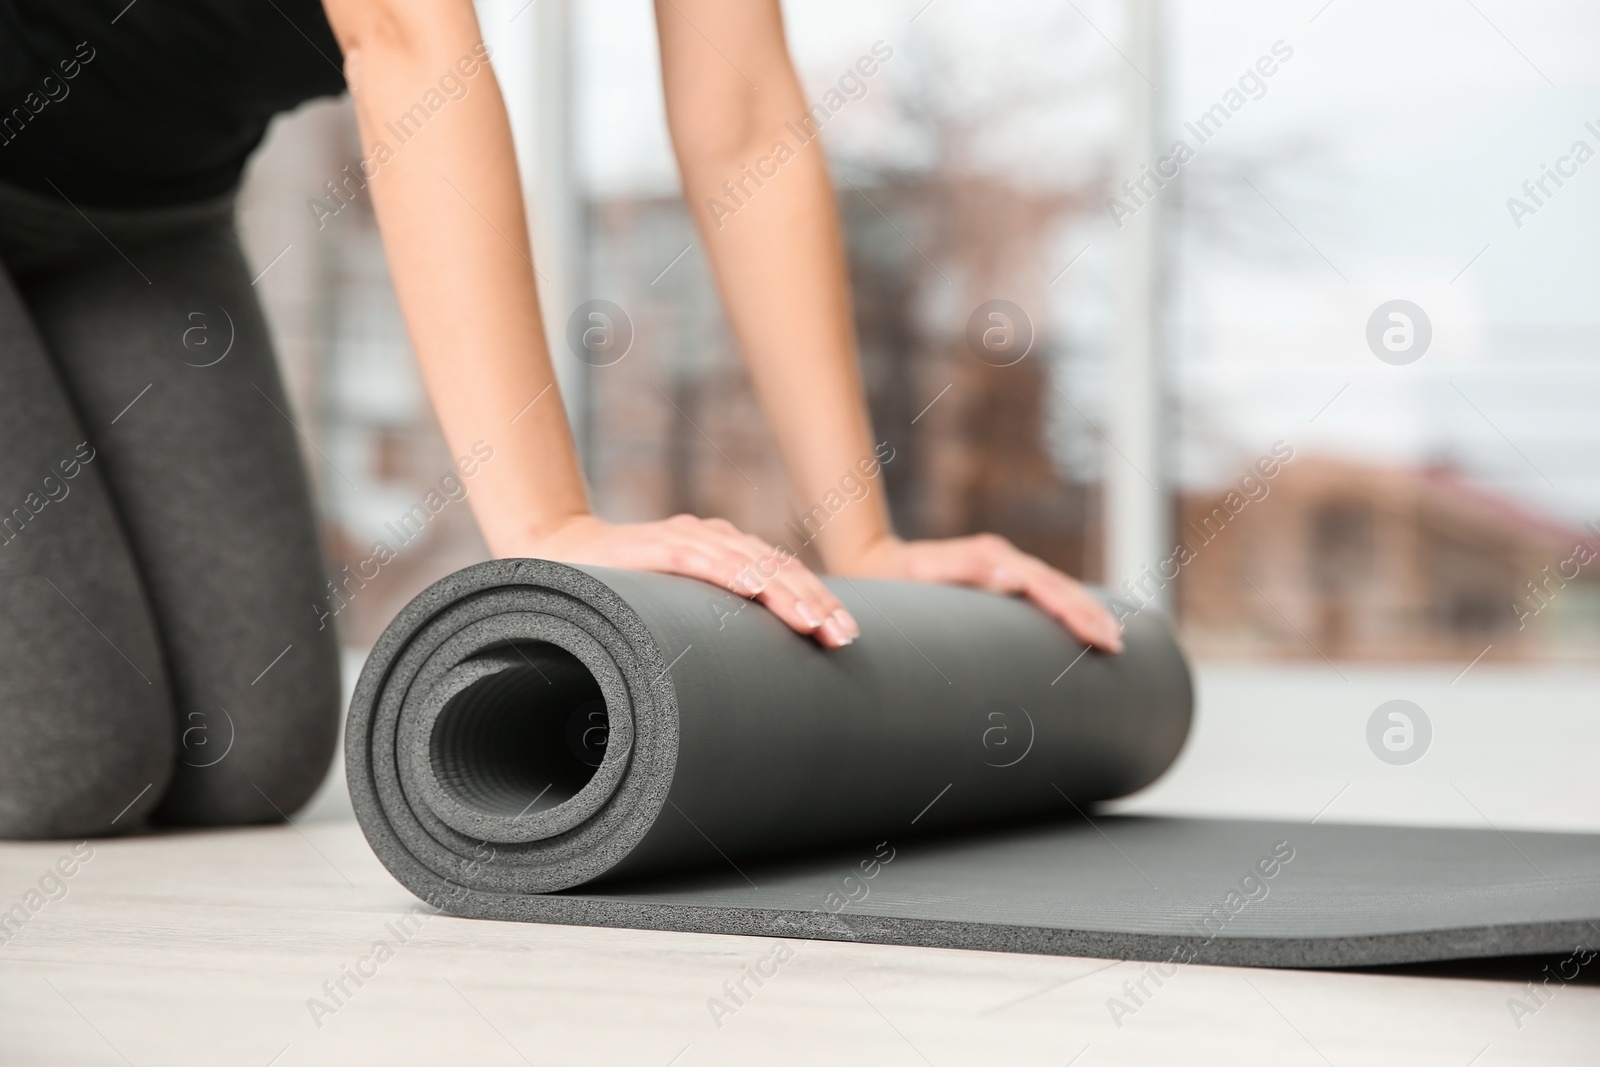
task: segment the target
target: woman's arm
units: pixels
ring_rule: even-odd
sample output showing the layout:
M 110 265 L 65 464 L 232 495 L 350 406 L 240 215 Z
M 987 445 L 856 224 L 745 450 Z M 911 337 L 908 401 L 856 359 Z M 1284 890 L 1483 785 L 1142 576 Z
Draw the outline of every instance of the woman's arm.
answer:
M 689 204 L 719 284 L 735 334 L 802 500 L 819 503 L 873 446 L 857 364 L 845 261 L 835 202 L 819 139 L 802 143 L 788 124 L 799 128 L 808 108 L 788 54 L 778 0 L 656 0 L 668 118 Z M 1075 581 L 994 535 L 909 543 L 894 538 L 881 492 L 837 512 L 816 539 L 829 571 L 962 584 L 1029 597 L 1083 639 L 1113 651 L 1121 647 L 1118 626 L 1109 613 Z M 764 159 L 767 176 L 747 177 Z
M 854 621 L 814 575 L 793 560 L 775 560 L 773 548 L 722 521 L 680 516 L 659 523 L 605 524 L 592 514 L 545 343 L 523 204 L 507 115 L 470 0 L 325 0 L 325 9 L 343 50 L 360 131 L 364 166 L 399 302 L 434 408 L 453 452 L 464 455 L 478 438 L 494 447 L 494 461 L 481 466 L 471 504 L 489 548 L 497 556 L 528 556 L 674 573 L 700 578 L 761 601 L 788 624 L 832 646 L 847 644 L 857 632 Z

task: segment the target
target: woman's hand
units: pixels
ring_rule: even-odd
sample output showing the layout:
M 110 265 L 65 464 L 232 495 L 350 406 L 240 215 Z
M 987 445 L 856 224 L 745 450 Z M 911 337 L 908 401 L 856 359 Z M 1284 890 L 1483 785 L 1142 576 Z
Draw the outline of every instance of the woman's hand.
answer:
M 1109 611 L 1075 580 L 1038 559 L 1022 552 L 998 535 L 984 534 L 962 538 L 906 542 L 892 536 L 881 538 L 833 569 L 845 574 L 970 586 L 999 594 L 1024 595 L 1081 640 L 1110 653 L 1123 651 L 1120 627 Z
M 796 632 L 813 636 L 827 648 L 850 645 L 861 632 L 853 617 L 817 577 L 788 552 L 745 533 L 721 518 L 702 519 L 686 514 L 657 522 L 612 524 L 586 513 L 571 517 L 506 553 L 566 562 L 681 575 L 707 581 L 741 597 L 759 601 Z M 880 538 L 838 569 L 842 574 L 970 586 L 1003 595 L 1024 595 L 1082 640 L 1110 653 L 1123 651 L 1119 625 L 1107 610 L 1076 581 L 992 533 L 946 540 L 905 542 L 893 537 Z
M 791 554 L 743 532 L 724 519 L 703 519 L 684 514 L 663 521 L 613 525 L 588 514 L 579 514 L 504 554 L 524 555 L 569 563 L 586 564 L 681 575 L 707 581 L 739 596 L 759 601 L 796 632 L 812 635 L 827 648 L 850 645 L 861 632 L 852 616 L 820 580 Z

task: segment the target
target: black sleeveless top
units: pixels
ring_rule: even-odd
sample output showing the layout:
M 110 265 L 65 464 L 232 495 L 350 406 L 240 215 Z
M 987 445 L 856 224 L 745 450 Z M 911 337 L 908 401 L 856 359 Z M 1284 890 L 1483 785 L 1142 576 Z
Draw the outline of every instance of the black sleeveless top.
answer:
M 53 196 L 60 193 L 79 206 L 122 208 L 165 206 L 210 198 L 231 191 L 273 116 L 311 98 L 343 91 L 342 55 L 318 0 L 0 0 L 0 181 Z

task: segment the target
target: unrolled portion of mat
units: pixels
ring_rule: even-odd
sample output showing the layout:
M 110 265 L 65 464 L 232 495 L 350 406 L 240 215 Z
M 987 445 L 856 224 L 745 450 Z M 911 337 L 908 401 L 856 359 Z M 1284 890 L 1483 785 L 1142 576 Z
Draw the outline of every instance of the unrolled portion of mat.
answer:
M 375 647 L 357 685 L 347 729 L 347 768 L 355 811 L 376 853 L 403 884 L 423 898 L 459 914 L 509 914 L 507 901 L 569 888 L 710 865 L 723 868 L 830 847 L 862 847 L 926 832 L 1013 826 L 1062 816 L 1145 786 L 1169 766 L 1186 737 L 1192 709 L 1189 672 L 1166 624 L 1150 611 L 1128 617 L 1121 656 L 1090 651 L 1025 601 L 947 586 L 858 580 L 829 582 L 861 625 L 861 638 L 849 648 L 829 651 L 792 632 L 760 606 L 688 578 L 507 559 L 470 567 L 430 587 L 398 615 Z
M 867 848 L 789 861 L 739 865 L 539 896 L 472 898 L 469 915 L 567 924 L 818 939 L 1146 960 L 1165 978 L 1181 963 L 1282 967 L 1351 967 L 1502 956 L 1573 954 L 1600 947 L 1600 835 L 1459 829 L 1092 816 L 1063 823 L 919 840 L 895 834 Z

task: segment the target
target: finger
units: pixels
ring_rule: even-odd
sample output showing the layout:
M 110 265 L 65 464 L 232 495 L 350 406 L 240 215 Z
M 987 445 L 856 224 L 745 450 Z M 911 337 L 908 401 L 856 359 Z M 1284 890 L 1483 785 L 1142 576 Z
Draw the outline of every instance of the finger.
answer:
M 976 552 L 987 570 L 982 587 L 997 593 L 1022 594 L 1061 623 L 1077 638 L 1104 650 L 1116 652 L 1122 649 L 1120 627 L 1110 613 L 1077 582 L 1049 564 L 1016 548 L 1003 538 L 986 534 L 972 538 Z
M 724 520 L 712 519 L 705 524 L 724 538 L 729 545 L 751 557 L 750 571 L 759 582 L 762 589 L 774 582 L 785 586 L 797 601 L 796 609 L 804 619 L 819 619 L 818 627 L 830 637 L 832 645 L 849 644 L 860 633 L 858 624 L 837 598 L 822 582 L 819 577 L 791 554 L 780 550 L 758 538 L 743 532 Z
M 770 581 L 770 566 L 764 568 L 759 557 L 760 540 L 743 534 L 724 519 L 702 519 L 685 513 L 665 521 L 675 530 L 674 543 L 697 546 L 711 555 L 726 560 L 731 556 L 735 565 L 731 575 L 720 569 L 718 582 L 735 594 L 750 599 L 755 599 Z
M 832 614 L 824 613 L 817 603 L 817 598 L 790 576 L 781 575 L 767 582 L 753 598 L 765 606 L 797 632 L 812 635 L 827 648 L 840 648 L 853 642 L 854 636 L 845 630 Z
M 778 579 L 781 560 L 777 550 L 760 539 L 742 532 L 720 520 L 713 520 L 712 528 L 723 541 L 736 551 L 743 553 L 750 560 L 749 571 L 758 588 Z M 718 529 L 719 524 L 727 529 Z
M 989 588 L 997 592 L 1021 593 L 1060 622 L 1077 638 L 1106 651 L 1121 652 L 1122 646 L 1120 626 L 1108 610 L 1075 580 L 1047 563 L 1017 549 L 1002 539 L 983 534 L 977 540 L 984 542 L 986 553 L 993 561 L 994 572 L 989 579 Z M 996 540 L 1005 550 L 997 551 Z
M 1076 637 L 1105 651 L 1120 653 L 1123 649 L 1120 625 L 1110 612 L 1074 579 L 1035 559 L 1036 569 L 1030 576 L 1025 595 L 1034 603 L 1058 620 Z
M 675 562 L 684 569 L 678 572 L 718 583 L 738 594 L 758 601 L 796 632 L 813 636 L 827 647 L 843 647 L 853 640 L 831 618 L 798 592 L 788 581 L 760 581 L 756 560 L 727 534 L 711 528 L 708 523 L 698 522 L 694 524 L 682 523 L 683 535 L 675 550 Z
M 786 553 L 778 570 L 779 579 L 791 588 L 796 594 L 815 607 L 847 643 L 860 635 L 860 628 L 855 618 L 838 598 L 836 594 L 826 586 L 818 575 L 793 556 Z
M 747 564 L 745 569 L 753 592 L 758 592 L 768 583 L 777 579 L 780 561 L 776 550 L 761 539 L 745 533 L 727 520 L 715 517 L 697 521 L 696 535 L 710 537 L 746 558 Z
M 787 582 L 774 581 L 756 598 L 798 632 L 810 634 L 826 647 L 839 648 L 852 643 L 854 638 L 841 627 L 833 616 L 820 614 L 819 609 L 810 599 L 797 593 Z

